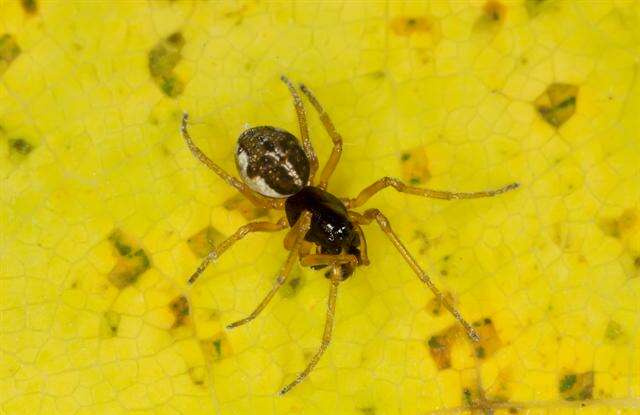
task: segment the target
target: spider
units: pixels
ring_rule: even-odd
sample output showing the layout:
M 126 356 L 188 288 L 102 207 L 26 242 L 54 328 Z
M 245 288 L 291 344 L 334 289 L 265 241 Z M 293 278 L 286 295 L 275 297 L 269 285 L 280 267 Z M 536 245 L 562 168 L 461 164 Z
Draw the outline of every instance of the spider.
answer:
M 351 210 L 363 205 L 375 194 L 390 186 L 399 192 L 437 199 L 467 199 L 493 196 L 518 188 L 518 182 L 497 189 L 473 192 L 452 192 L 408 186 L 396 178 L 384 177 L 365 188 L 354 198 L 339 198 L 326 190 L 329 181 L 341 157 L 343 141 L 330 118 L 312 92 L 302 83 L 299 88 L 318 113 L 320 120 L 333 143 L 332 151 L 318 178 L 319 163 L 310 140 L 304 106 L 295 86 L 283 75 L 281 79 L 291 94 L 298 121 L 302 145 L 294 135 L 284 130 L 269 126 L 260 126 L 247 129 L 239 135 L 235 157 L 236 165 L 242 181 L 232 176 L 207 157 L 192 140 L 187 129 L 188 113 L 183 114 L 181 129 L 182 136 L 194 156 L 258 207 L 284 211 L 284 215 L 278 222 L 258 221 L 249 223 L 239 228 L 235 233 L 212 249 L 187 282 L 192 285 L 212 261 L 218 258 L 233 245 L 251 232 L 276 232 L 290 228 L 284 239 L 284 246 L 289 253 L 271 289 L 253 311 L 246 317 L 228 325 L 228 329 L 238 328 L 256 318 L 286 281 L 297 258 L 302 266 L 315 269 L 328 268 L 324 275 L 331 281 L 324 330 L 319 348 L 298 376 L 278 392 L 282 396 L 304 380 L 316 366 L 331 340 L 339 284 L 352 275 L 356 267 L 369 265 L 365 238 L 362 227 L 375 221 L 404 260 L 422 282 L 427 285 L 439 301 L 463 327 L 469 337 L 474 341 L 480 340 L 478 334 L 434 284 L 395 233 L 385 215 L 378 209 L 369 209 L 361 213 Z

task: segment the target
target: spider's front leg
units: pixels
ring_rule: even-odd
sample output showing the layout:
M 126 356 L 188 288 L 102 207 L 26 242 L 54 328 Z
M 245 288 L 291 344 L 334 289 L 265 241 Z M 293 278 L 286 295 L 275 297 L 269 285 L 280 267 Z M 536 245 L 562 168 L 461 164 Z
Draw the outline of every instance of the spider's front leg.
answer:
M 318 187 L 322 189 L 326 189 L 328 182 L 339 162 L 342 153 L 343 143 L 342 137 L 337 131 L 331 119 L 312 92 L 303 84 L 300 84 L 300 88 L 306 96 L 318 113 L 321 121 L 325 129 L 333 142 L 333 147 L 330 156 L 322 170 L 318 183 Z
M 397 235 L 393 230 L 387 218 L 377 209 L 370 209 L 361 214 L 353 211 L 349 211 L 349 217 L 357 223 L 364 224 L 368 224 L 375 220 L 394 246 L 421 281 L 429 287 L 439 301 L 455 318 L 464 328 L 468 336 L 474 341 L 479 341 L 479 336 L 475 329 L 463 318 L 461 314 L 447 299 L 431 280 L 424 270 L 422 269 L 408 250 L 400 240 Z
M 297 116 L 303 149 L 309 161 L 310 169 L 309 179 L 310 183 L 313 183 L 319 165 L 317 157 L 312 145 L 309 135 L 305 110 L 304 105 L 296 89 L 287 77 L 281 74 L 281 80 L 286 85 L 289 90 L 293 100 L 295 109 Z
M 520 187 L 518 183 L 512 183 L 497 189 L 472 192 L 457 192 L 443 191 L 416 187 L 407 185 L 398 179 L 391 177 L 383 177 L 361 191 L 356 198 L 345 200 L 346 208 L 355 208 L 360 206 L 367 202 L 370 198 L 380 191 L 388 187 L 392 187 L 398 192 L 416 195 L 431 198 L 448 200 L 457 199 L 467 199 L 489 197 L 495 196 Z

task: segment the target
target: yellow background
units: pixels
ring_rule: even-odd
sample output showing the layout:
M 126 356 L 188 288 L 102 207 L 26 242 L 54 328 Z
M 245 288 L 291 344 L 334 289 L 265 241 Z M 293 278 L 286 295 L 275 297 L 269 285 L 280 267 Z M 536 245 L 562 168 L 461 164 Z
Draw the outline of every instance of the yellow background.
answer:
M 0 36 L 8 34 L 17 47 L 0 51 L 0 414 L 40 413 L 401 414 L 468 411 L 470 405 L 505 412 L 640 411 L 640 116 L 640 9 L 637 2 L 609 1 L 430 2 L 424 3 L 340 2 L 310 3 L 196 2 L 178 0 L 138 2 L 0 2 Z M 340 286 L 333 343 L 310 378 L 282 398 L 275 392 L 296 375 L 319 344 L 329 283 L 316 271 L 294 269 L 297 286 L 286 285 L 256 322 L 230 332 L 223 326 L 249 312 L 268 290 L 285 255 L 279 234 L 249 236 L 208 269 L 197 284 L 189 288 L 185 281 L 199 263 L 196 234 L 211 225 L 213 238 L 228 235 L 257 213 L 231 200 L 235 193 L 191 156 L 178 132 L 181 111 L 190 111 L 193 138 L 215 160 L 232 172 L 235 139 L 246 125 L 275 125 L 298 133 L 290 97 L 278 78 L 282 73 L 309 86 L 325 106 L 345 140 L 343 159 L 329 187 L 339 196 L 353 195 L 377 178 L 388 174 L 438 189 L 481 190 L 519 181 L 519 190 L 491 199 L 445 202 L 384 191 L 368 203 L 386 212 L 399 235 L 439 286 L 450 294 L 469 321 L 490 320 L 483 358 L 461 335 L 451 339 L 449 368 L 440 369 L 428 341 L 454 325 L 450 315 L 434 315 L 432 297 L 374 225 L 366 229 L 372 263 Z M 534 102 L 554 83 L 577 86 L 576 110 L 558 129 L 543 119 Z M 312 139 L 322 162 L 330 152 L 330 141 L 308 105 Z M 141 254 L 133 259 L 117 250 L 124 246 Z

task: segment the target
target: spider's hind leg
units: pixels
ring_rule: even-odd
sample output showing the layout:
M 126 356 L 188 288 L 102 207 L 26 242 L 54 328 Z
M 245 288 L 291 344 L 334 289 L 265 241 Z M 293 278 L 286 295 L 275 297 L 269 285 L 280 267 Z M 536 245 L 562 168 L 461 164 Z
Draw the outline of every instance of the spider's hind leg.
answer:
M 349 215 L 356 223 L 368 224 L 375 220 L 379 226 L 409 266 L 423 283 L 428 286 L 439 301 L 453 316 L 464 328 L 468 336 L 474 341 L 479 341 L 479 336 L 475 329 L 463 318 L 461 314 L 447 299 L 431 280 L 424 270 L 422 269 L 408 250 L 400 240 L 392 228 L 387 218 L 377 209 L 370 209 L 361 214 L 350 210 Z
M 304 380 L 315 367 L 329 345 L 331 340 L 334 320 L 337 296 L 337 289 L 340 282 L 342 282 L 341 267 L 333 265 L 331 273 L 331 286 L 329 294 L 325 324 L 321 343 L 318 349 L 307 365 L 307 366 L 294 380 L 279 391 L 279 395 L 284 395 L 297 385 Z

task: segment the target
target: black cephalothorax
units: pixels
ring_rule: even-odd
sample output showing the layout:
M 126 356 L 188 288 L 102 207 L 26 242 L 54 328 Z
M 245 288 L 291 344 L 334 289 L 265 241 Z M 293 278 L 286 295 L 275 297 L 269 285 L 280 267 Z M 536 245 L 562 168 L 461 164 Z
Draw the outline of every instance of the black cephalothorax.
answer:
M 343 202 L 333 195 L 317 187 L 307 186 L 285 200 L 285 211 L 289 225 L 293 226 L 298 220 L 303 211 L 311 212 L 311 222 L 310 227 L 303 239 L 313 243 L 317 246 L 318 253 L 335 255 L 342 254 L 354 255 L 360 264 L 362 260 L 360 250 L 360 240 L 353 223 L 349 220 L 347 209 Z M 342 278 L 345 279 L 353 274 L 355 267 L 351 264 L 342 264 Z M 328 265 L 316 265 L 313 269 L 321 269 Z M 329 278 L 330 273 L 324 275 Z

